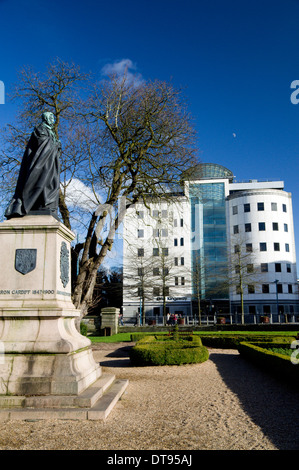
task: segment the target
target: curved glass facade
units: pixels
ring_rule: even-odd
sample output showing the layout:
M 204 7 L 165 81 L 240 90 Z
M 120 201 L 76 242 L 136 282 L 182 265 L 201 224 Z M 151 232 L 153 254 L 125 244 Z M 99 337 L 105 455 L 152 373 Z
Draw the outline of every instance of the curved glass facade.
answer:
M 230 180 L 232 180 L 234 175 L 233 174 L 230 170 L 221 165 L 209 163 L 202 163 L 197 166 L 192 173 L 192 177 L 191 177 L 193 180 L 221 178 L 226 178 Z
M 217 298 L 228 299 L 227 272 L 227 248 L 226 225 L 226 213 L 225 192 L 224 183 L 220 182 L 210 183 L 191 184 L 190 189 L 191 213 L 191 246 L 192 254 L 193 294 L 200 285 L 201 299 Z

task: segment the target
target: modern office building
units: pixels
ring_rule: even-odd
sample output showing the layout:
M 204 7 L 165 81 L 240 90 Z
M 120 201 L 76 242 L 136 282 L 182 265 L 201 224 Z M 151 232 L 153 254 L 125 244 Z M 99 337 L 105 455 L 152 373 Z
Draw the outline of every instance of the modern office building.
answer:
M 127 211 L 124 223 L 124 248 L 123 257 L 124 293 L 123 298 L 124 318 L 133 318 L 140 311 L 145 312 L 145 318 L 161 318 L 167 312 L 190 317 L 205 314 L 234 314 L 244 312 L 245 321 L 252 321 L 252 315 L 285 313 L 291 315 L 299 313 L 299 303 L 291 194 L 285 191 L 283 181 L 252 181 L 237 183 L 231 171 L 218 164 L 202 164 L 196 167 L 179 192 L 158 201 L 148 197 L 146 206 L 140 203 Z

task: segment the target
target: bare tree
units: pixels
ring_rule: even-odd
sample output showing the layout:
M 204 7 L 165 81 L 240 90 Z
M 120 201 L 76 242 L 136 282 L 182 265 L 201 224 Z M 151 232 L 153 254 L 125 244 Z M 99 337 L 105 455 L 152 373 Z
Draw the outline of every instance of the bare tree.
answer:
M 196 301 L 198 310 L 198 320 L 200 326 L 201 324 L 201 298 L 202 294 L 201 289 L 201 283 L 203 276 L 203 264 L 200 255 L 198 251 L 194 251 L 192 261 L 191 275 L 192 275 L 194 290 L 194 297 Z
M 141 323 L 145 326 L 145 304 L 146 300 L 152 300 L 153 282 L 152 254 L 148 255 L 143 251 L 138 257 L 138 248 L 129 245 L 126 256 L 126 280 L 124 288 L 124 295 L 136 300 L 140 299 L 140 307 Z
M 153 280 L 153 287 L 159 289 L 159 295 L 157 296 L 162 298 L 163 323 L 166 324 L 167 320 L 167 313 L 166 308 L 167 298 L 170 294 L 170 280 L 173 276 L 173 271 L 174 263 L 173 259 L 169 255 L 169 249 L 167 245 L 161 237 L 154 240 L 154 246 L 157 251 L 157 255 L 153 259 L 153 263 L 152 268 L 154 277 Z
M 0 168 L 8 172 L 10 168 L 17 172 L 25 142 L 41 113 L 46 110 L 52 111 L 56 119 L 55 130 L 63 145 L 61 189 L 59 204 L 60 214 L 65 225 L 71 229 L 79 223 L 84 226 L 84 242 L 74 245 L 72 256 L 78 269 L 73 285 L 73 301 L 75 306 L 81 310 L 82 316 L 86 314 L 91 301 L 97 273 L 113 243 L 117 231 L 127 208 L 142 198 L 146 204 L 146 194 L 152 194 L 158 198 L 170 195 L 176 185 L 180 184 L 183 172 L 197 163 L 194 128 L 181 92 L 169 84 L 157 81 L 137 83 L 126 76 L 113 76 L 93 86 L 86 75 L 81 73 L 78 67 L 58 61 L 50 65 L 44 77 L 27 69 L 22 71 L 14 96 L 21 101 L 20 126 L 8 127 L 8 138 L 1 156 Z M 90 193 L 90 204 L 78 211 L 78 205 L 69 203 L 69 196 L 73 182 L 84 183 L 83 195 Z M 108 224 L 109 228 L 103 237 L 103 227 Z
M 260 272 L 256 263 L 255 262 L 255 255 L 252 248 L 252 244 L 247 242 L 239 236 L 235 236 L 232 241 L 232 244 L 230 248 L 230 272 L 228 284 L 230 288 L 235 288 L 240 295 L 241 309 L 241 321 L 244 325 L 244 291 L 245 287 L 250 290 L 254 290 L 255 286 L 260 284 Z

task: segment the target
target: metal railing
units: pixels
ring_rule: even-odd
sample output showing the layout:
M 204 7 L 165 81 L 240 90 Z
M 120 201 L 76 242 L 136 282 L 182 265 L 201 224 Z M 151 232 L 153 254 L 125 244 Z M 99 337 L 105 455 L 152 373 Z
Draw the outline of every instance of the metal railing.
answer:
M 180 318 L 173 322 L 170 321 L 165 325 L 164 320 L 162 316 L 146 316 L 145 322 L 145 326 L 171 326 L 175 325 L 176 323 L 188 326 L 196 326 L 200 325 L 207 326 L 211 326 L 219 323 L 219 318 L 225 318 L 225 324 L 237 325 L 242 323 L 242 318 L 241 314 L 236 314 L 214 315 L 213 314 L 209 315 L 201 315 L 200 321 L 198 316 L 186 316 L 182 317 L 183 321 L 182 323 Z M 244 319 L 244 324 L 258 324 L 265 323 L 264 317 L 269 318 L 267 323 L 274 324 L 299 324 L 299 313 L 295 313 L 293 314 L 271 314 L 267 315 L 263 314 L 245 314 Z M 133 318 L 124 318 L 123 321 L 124 325 L 143 326 L 142 320 Z

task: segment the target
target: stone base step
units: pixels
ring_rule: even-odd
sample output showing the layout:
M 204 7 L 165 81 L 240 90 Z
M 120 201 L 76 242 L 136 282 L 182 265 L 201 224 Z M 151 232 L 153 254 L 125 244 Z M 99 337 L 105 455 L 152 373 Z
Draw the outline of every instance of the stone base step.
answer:
M 107 374 L 103 374 L 96 382 L 78 396 L 34 396 L 30 397 L 12 396 L 0 396 L 0 421 L 13 420 L 31 420 L 54 419 L 96 420 L 105 420 L 128 386 L 129 380 L 115 379 L 115 375 Z

